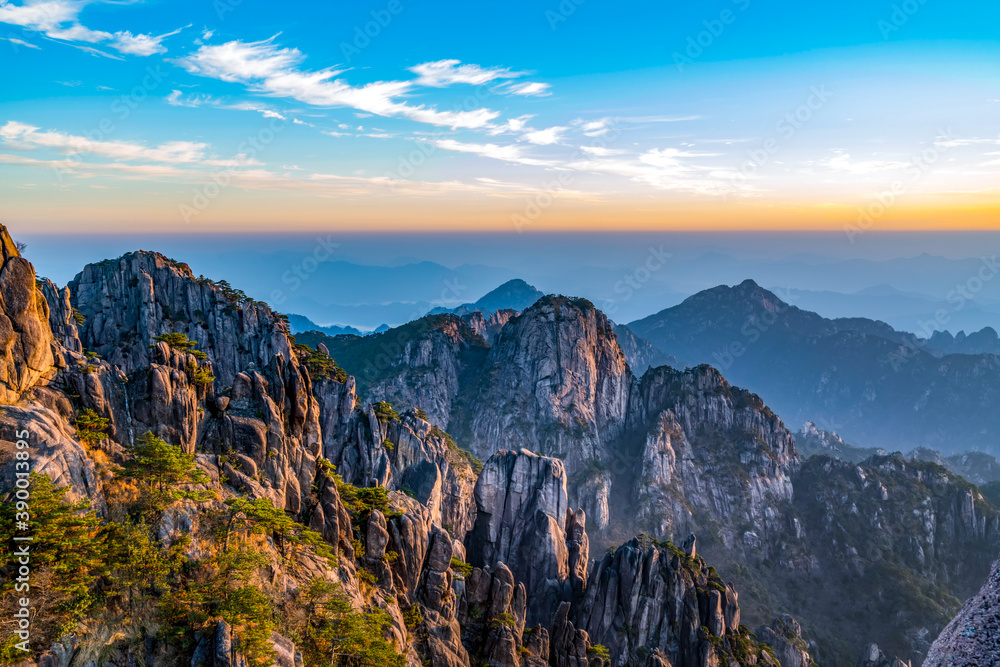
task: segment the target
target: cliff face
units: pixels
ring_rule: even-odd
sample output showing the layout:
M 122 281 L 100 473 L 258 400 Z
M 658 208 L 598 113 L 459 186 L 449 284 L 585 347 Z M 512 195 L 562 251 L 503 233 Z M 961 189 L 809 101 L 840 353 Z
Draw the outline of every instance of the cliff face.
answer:
M 624 362 L 625 355 L 604 316 L 583 300 L 547 297 L 510 320 L 493 340 L 483 364 L 467 366 L 467 376 L 454 399 L 449 429 L 484 460 L 498 451 L 528 450 L 561 459 L 566 475 L 566 506 L 585 515 L 595 552 L 617 545 L 642 532 L 659 539 L 698 534 L 704 552 L 742 587 L 767 592 L 746 599 L 744 612 L 753 625 L 762 627 L 790 611 L 803 625 L 800 639 L 771 630 L 770 636 L 785 643 L 786 658 L 803 662 L 804 645 L 824 663 L 853 662 L 870 641 L 878 641 L 889 654 L 920 660 L 933 637 L 980 582 L 1000 546 L 994 536 L 992 506 L 959 479 L 921 465 L 870 458 L 878 450 L 857 450 L 812 425 L 800 440 L 811 451 L 849 453 L 857 465 L 807 461 L 798 453 L 793 435 L 758 396 L 733 386 L 712 367 L 699 366 L 680 371 L 665 367 L 652 368 L 637 379 Z M 826 588 L 802 597 L 818 578 L 849 590 L 860 612 L 848 618 L 830 612 L 837 600 L 815 603 Z M 913 582 L 927 579 L 936 589 L 930 598 Z M 763 298 L 762 313 L 781 308 L 774 299 Z M 540 539 L 556 546 L 555 531 L 542 531 Z M 551 509 L 546 515 L 558 523 L 562 510 Z M 844 327 L 865 330 L 865 324 L 846 322 Z M 820 321 L 806 314 L 805 323 Z
M 36 280 L 33 266 L 21 257 L 6 228 L 0 225 L 0 326 L 0 402 L 16 402 L 26 390 L 48 377 L 54 372 L 53 337 L 48 325 L 49 306 Z
M 292 354 L 285 326 L 265 304 L 253 301 L 224 283 L 216 284 L 204 279 L 195 278 L 188 266 L 152 252 L 140 251 L 126 254 L 117 259 L 89 265 L 68 284 L 72 306 L 86 319 L 79 332 L 83 347 L 130 374 L 136 369 L 148 367 L 154 355 L 150 348 L 158 335 L 176 332 L 184 334 L 211 358 L 214 372 L 222 387 L 233 385 L 237 373 L 248 368 L 266 368 L 277 355 L 288 361 Z
M 608 319 L 588 302 L 560 297 L 548 297 L 539 301 L 504 328 L 488 355 L 484 372 L 488 382 L 478 401 L 472 424 L 474 450 L 483 454 L 531 442 L 542 453 L 564 458 L 571 475 L 602 453 L 621 433 L 626 413 L 631 376 Z
M 924 667 L 944 667 L 954 665 L 965 665 L 969 667 L 983 667 L 1000 663 L 1000 561 L 993 568 L 988 579 L 979 592 L 966 602 L 960 613 L 952 620 L 933 643 L 924 662 Z

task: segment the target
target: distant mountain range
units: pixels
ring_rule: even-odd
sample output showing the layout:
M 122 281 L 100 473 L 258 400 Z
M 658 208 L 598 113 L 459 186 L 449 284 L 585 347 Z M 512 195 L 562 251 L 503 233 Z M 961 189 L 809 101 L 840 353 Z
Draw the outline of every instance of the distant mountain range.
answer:
M 939 336 L 935 342 L 928 342 L 874 320 L 859 318 L 828 319 L 794 306 L 750 280 L 732 287 L 720 286 L 694 295 L 678 305 L 629 324 L 629 328 L 664 352 L 677 356 L 685 365 L 712 364 L 733 382 L 759 394 L 788 421 L 799 424 L 811 419 L 829 430 L 836 430 L 860 446 L 907 451 L 923 445 L 949 453 L 977 449 L 997 450 L 1000 445 L 1000 414 L 994 408 L 1000 396 L 1000 358 L 991 354 L 946 354 L 948 337 Z M 976 337 L 985 341 L 991 339 L 988 332 Z
M 451 309 L 439 308 L 432 310 L 430 314 L 437 314 L 449 312 L 462 315 L 477 311 L 487 314 L 492 314 L 499 310 L 510 309 L 520 312 L 528 308 L 546 294 L 521 279 L 512 279 L 486 294 L 474 303 L 467 303 Z

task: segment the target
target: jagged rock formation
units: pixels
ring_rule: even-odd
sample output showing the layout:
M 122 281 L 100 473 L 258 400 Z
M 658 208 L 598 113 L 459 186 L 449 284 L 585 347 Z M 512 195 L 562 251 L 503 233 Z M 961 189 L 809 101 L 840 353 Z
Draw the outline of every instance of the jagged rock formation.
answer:
M 882 652 L 876 644 L 869 644 L 857 662 L 857 667 L 910 667 L 910 663 L 896 658 L 889 658 Z
M 31 264 L 21 257 L 5 226 L 0 225 L 0 341 L 0 401 L 7 403 L 16 402 L 25 391 L 51 375 L 54 369 L 53 336 L 48 324 L 49 306 L 35 278 L 35 273 Z
M 462 316 L 462 319 L 467 322 L 472 329 L 491 345 L 495 343 L 496 338 L 505 325 L 512 319 L 520 314 L 518 311 L 511 309 L 502 309 L 485 313 L 477 310 Z
M 948 625 L 933 643 L 924 662 L 924 667 L 951 667 L 961 665 L 965 667 L 982 667 L 1000 664 L 1000 560 L 994 566 L 987 581 L 979 592 L 967 602 L 960 612 Z
M 755 632 L 757 639 L 771 647 L 782 667 L 817 667 L 808 651 L 808 647 L 802 636 L 801 626 L 794 618 L 788 615 L 784 615 L 780 618 L 774 619 L 770 625 L 758 628 Z
M 826 665 L 851 660 L 872 639 L 907 658 L 927 651 L 926 636 L 945 624 L 1000 548 L 998 513 L 972 488 L 933 464 L 883 456 L 857 465 L 820 458 L 802 461 L 786 428 L 757 396 L 733 387 L 713 368 L 655 368 L 636 379 L 608 319 L 585 301 L 551 296 L 521 313 L 439 315 L 375 336 L 316 339 L 357 378 L 329 371 L 289 338 L 283 319 L 230 287 L 194 277 L 185 266 L 154 253 L 138 252 L 85 268 L 66 290 L 32 280 L 11 281 L 0 308 L 12 325 L 0 428 L 0 468 L 9 473 L 16 429 L 29 429 L 37 468 L 103 512 L 115 498 L 105 492 L 112 470 L 146 430 L 184 448 L 208 477 L 202 488 L 218 495 L 205 506 L 177 501 L 164 512 L 154 530 L 166 548 L 190 535 L 187 558 L 204 559 L 219 547 L 211 519 L 231 498 L 267 498 L 293 520 L 313 528 L 334 551 L 336 566 L 304 550 L 289 560 L 271 535 L 254 539 L 272 563 L 256 576 L 272 598 L 294 607 L 307 583 L 317 576 L 338 583 L 354 609 L 385 612 L 384 633 L 409 664 L 531 666 L 602 664 L 605 649 L 614 665 L 774 664 L 740 622 L 758 624 L 787 609 L 795 611 L 804 629 L 783 618 L 758 632 L 787 663 L 808 665 L 802 642 Z M 203 626 L 183 656 L 153 637 L 143 650 L 147 665 L 187 663 L 197 655 L 239 665 L 241 649 L 231 641 L 236 629 Z M 696 532 L 699 546 L 733 581 L 725 581 L 695 553 L 693 539 L 680 548 L 641 536 L 588 565 L 590 542 L 601 550 L 642 531 L 664 538 Z M 54 644 L 41 664 L 91 659 L 93 635 Z M 86 408 L 107 419 L 106 437 L 83 444 L 73 424 Z M 358 488 L 385 488 L 389 505 L 359 511 Z M 847 591 L 859 611 L 847 620 L 823 613 L 839 604 L 827 597 Z M 298 649 L 279 632 L 270 638 L 280 664 L 292 662 Z M 5 249 L 4 271 L 25 273 L 31 266 Z M 131 648 L 111 642 L 111 664 L 129 664 Z M 206 358 L 161 339 L 182 332 Z M 444 429 L 488 459 L 480 475 L 477 462 Z M 380 398 L 396 403 L 396 410 L 371 403 Z M 0 246 L 14 248 L 1 232 Z
M 15 283 L 0 308 L 9 321 L 27 322 L 12 304 L 33 304 L 37 333 L 18 323 L 0 418 L 0 466 L 11 466 L 20 429 L 28 432 L 35 469 L 70 489 L 70 499 L 87 498 L 105 521 L 115 521 L 103 490 L 116 476 L 115 466 L 148 430 L 189 454 L 206 478 L 196 486 L 215 498 L 171 501 L 151 528 L 164 549 L 180 549 L 191 564 L 220 551 L 218 517 L 226 512 L 225 500 L 266 498 L 289 518 L 313 528 L 332 550 L 329 561 L 303 545 L 293 549 L 266 530 L 245 535 L 269 562 L 253 578 L 266 599 L 279 601 L 282 610 L 297 608 L 311 581 L 332 581 L 358 613 L 383 612 L 382 633 L 410 667 L 425 664 L 452 666 L 542 667 L 548 663 L 586 665 L 595 646 L 570 620 L 594 615 L 585 605 L 613 605 L 605 569 L 590 603 L 580 597 L 588 577 L 589 542 L 584 513 L 570 511 L 563 463 L 525 451 L 500 454 L 488 463 L 477 484 L 477 461 L 416 409 L 395 411 L 357 400 L 355 378 L 317 371 L 306 354 L 291 342 L 282 318 L 226 285 L 195 278 L 185 266 L 155 253 L 139 252 L 88 267 L 63 291 L 51 284 Z M 246 664 L 240 626 L 215 620 L 191 628 L 189 645 L 160 637 L 139 611 L 135 626 L 113 636 L 103 611 L 71 634 L 34 647 L 31 665 Z M 712 664 L 735 655 L 736 595 L 701 563 L 686 557 L 670 566 L 676 578 L 726 590 L 726 598 L 705 618 L 720 634 L 723 643 L 707 635 L 681 647 L 646 642 L 661 666 L 673 655 L 679 665 Z M 276 665 L 298 665 L 300 649 L 277 630 L 264 638 Z M 389 506 L 359 514 L 357 496 L 365 485 L 386 488 Z M 100 434 L 83 441 L 77 419 L 88 409 L 108 421 Z M 631 639 L 610 656 L 619 665 L 646 664 Z M 674 592 L 691 598 L 690 586 L 649 592 L 665 607 L 678 606 Z M 765 656 L 756 642 L 739 640 L 747 665 Z M 456 341 L 459 358 L 483 339 L 469 330 Z M 417 342 L 400 357 L 404 364 L 418 363 L 427 350 Z M 23 369 L 38 348 L 47 346 L 50 361 Z M 30 265 L 11 255 L 5 261 L 14 271 L 30 271 Z M 183 333 L 192 344 L 171 344 L 170 333 Z M 456 325 L 453 317 L 438 331 L 446 338 Z M 586 326 L 603 331 L 606 325 L 591 315 Z M 454 367 L 459 387 L 464 383 L 462 363 Z M 15 246 L 0 230 L 3 248 Z M 437 387 L 432 380 L 417 394 Z M 466 557 L 465 536 L 474 555 Z
M 494 568 L 503 563 L 531 593 L 527 618 L 529 625 L 541 623 L 548 628 L 559 602 L 571 600 L 574 594 L 581 592 L 586 579 L 589 543 L 585 530 L 586 517 L 581 512 L 575 513 L 568 507 L 565 472 L 561 462 L 522 450 L 518 452 L 500 451 L 487 461 L 475 487 L 476 523 L 469 539 L 470 562 L 477 566 Z
M 797 451 L 795 439 L 758 396 L 730 385 L 718 371 L 704 365 L 687 369 L 653 368 L 637 379 L 621 361 L 624 355 L 600 313 L 584 300 L 546 297 L 507 324 L 491 346 L 479 374 L 456 395 L 450 429 L 484 458 L 496 451 L 527 448 L 563 459 L 567 480 L 567 506 L 582 508 L 590 524 L 590 540 L 600 549 L 617 544 L 642 531 L 658 538 L 698 533 L 705 553 L 735 576 L 738 586 L 762 586 L 772 601 L 761 605 L 759 594 L 746 601 L 746 611 L 757 626 L 788 610 L 795 613 L 821 662 L 854 661 L 865 642 L 876 639 L 894 654 L 922 658 L 933 636 L 984 576 L 997 549 L 990 506 L 979 494 L 968 495 L 961 481 L 926 467 L 886 468 L 881 460 L 861 464 L 862 475 L 880 479 L 889 495 L 861 480 L 855 466 L 806 462 Z M 809 604 L 797 593 L 818 577 L 842 583 L 868 612 L 839 620 L 825 610 L 835 603 Z M 798 440 L 810 451 L 857 454 L 858 463 L 878 451 L 858 451 L 812 424 Z M 924 577 L 940 587 L 930 600 L 912 581 Z M 867 331 L 865 323 L 844 322 L 842 326 Z M 828 484 L 838 492 L 815 493 Z M 897 522 L 906 529 L 885 529 Z
M 659 663 L 681 667 L 722 664 L 721 659 L 742 664 L 777 665 L 768 653 L 763 652 L 749 637 L 749 632 L 740 625 L 741 615 L 736 592 L 731 585 L 726 584 L 701 560 L 669 545 L 644 542 L 636 539 L 605 555 L 592 571 L 584 600 L 572 614 L 574 627 L 586 632 L 591 642 L 604 646 L 630 664 L 646 664 L 654 656 L 662 656 Z
M 83 346 L 128 374 L 137 369 L 149 367 L 154 354 L 150 348 L 159 334 L 182 332 L 210 357 L 215 374 L 221 387 L 233 385 L 236 374 L 246 369 L 266 369 L 279 354 L 287 362 L 292 355 L 284 323 L 264 304 L 247 299 L 227 286 L 196 278 L 186 264 L 175 262 L 157 253 L 139 251 L 111 260 L 89 265 L 68 284 L 72 305 L 86 319 L 79 332 Z

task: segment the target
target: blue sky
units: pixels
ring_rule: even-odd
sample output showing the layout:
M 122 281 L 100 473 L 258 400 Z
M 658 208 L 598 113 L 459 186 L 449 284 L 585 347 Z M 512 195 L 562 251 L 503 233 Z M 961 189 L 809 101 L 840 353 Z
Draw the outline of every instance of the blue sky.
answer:
M 750 0 L 642 5 L 598 1 L 471 3 L 406 1 L 271 4 L 252 0 L 182 2 L 17 1 L 0 2 L 0 192 L 3 218 L 36 231 L 167 229 L 399 228 L 700 228 L 754 225 L 777 228 L 833 228 L 853 224 L 873 205 L 893 199 L 873 220 L 881 228 L 987 226 L 995 219 L 1000 143 L 1000 63 L 996 32 L 1000 11 L 997 3 L 934 0 L 901 2 L 781 3 Z

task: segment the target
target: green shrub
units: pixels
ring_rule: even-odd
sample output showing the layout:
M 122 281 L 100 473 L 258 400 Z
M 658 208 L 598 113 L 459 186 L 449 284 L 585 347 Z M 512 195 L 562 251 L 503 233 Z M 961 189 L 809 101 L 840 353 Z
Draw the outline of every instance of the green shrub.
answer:
M 160 511 L 168 504 L 179 499 L 203 501 L 213 496 L 213 492 L 185 490 L 181 487 L 207 483 L 209 479 L 208 475 L 194 464 L 195 454 L 185 454 L 180 447 L 169 444 L 151 432 L 147 432 L 138 438 L 136 443 L 127 454 L 127 458 L 123 465 L 114 469 L 117 474 L 135 481 L 141 489 L 139 501 L 149 511 Z
M 451 559 L 451 569 L 464 580 L 466 578 L 472 574 L 474 567 L 458 558 L 453 556 Z
M 390 403 L 384 401 L 380 401 L 373 404 L 373 411 L 378 420 L 383 424 L 391 422 L 399 421 L 399 415 Z
M 108 437 L 109 419 L 100 416 L 93 409 L 86 409 L 76 419 L 75 424 L 77 431 L 77 437 L 80 442 L 89 445 L 95 444 Z

